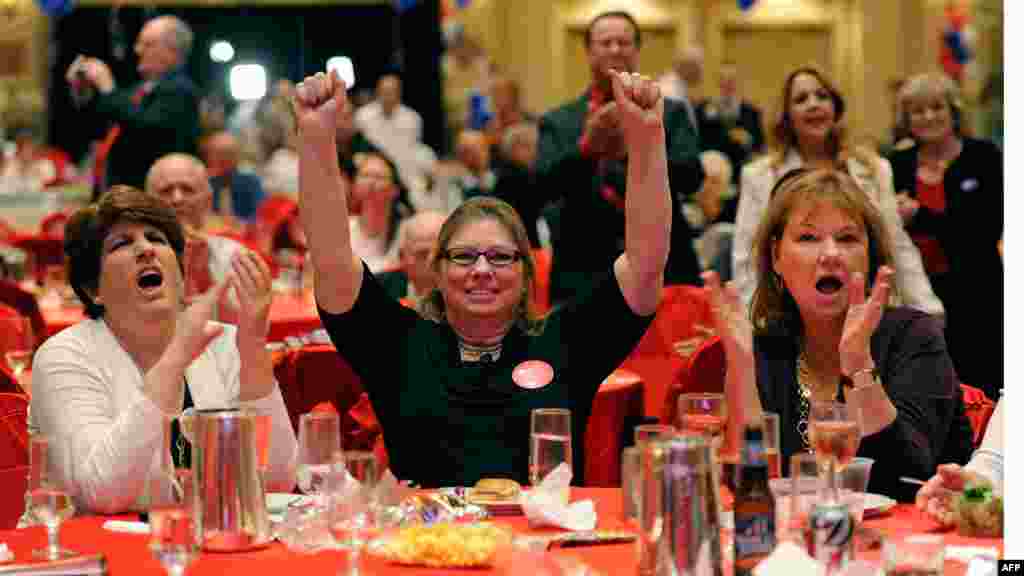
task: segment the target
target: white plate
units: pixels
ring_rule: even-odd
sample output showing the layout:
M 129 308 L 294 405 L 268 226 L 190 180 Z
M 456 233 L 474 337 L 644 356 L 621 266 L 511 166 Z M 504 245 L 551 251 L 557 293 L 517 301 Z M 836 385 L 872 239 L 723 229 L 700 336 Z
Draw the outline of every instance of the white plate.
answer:
M 893 508 L 897 503 L 894 499 L 880 494 L 870 493 L 865 493 L 864 510 L 864 517 L 868 518 L 883 514 Z
M 268 493 L 266 496 L 266 505 L 268 513 L 278 515 L 283 515 L 286 511 L 289 505 L 298 505 L 305 502 L 309 497 L 302 495 L 290 493 Z

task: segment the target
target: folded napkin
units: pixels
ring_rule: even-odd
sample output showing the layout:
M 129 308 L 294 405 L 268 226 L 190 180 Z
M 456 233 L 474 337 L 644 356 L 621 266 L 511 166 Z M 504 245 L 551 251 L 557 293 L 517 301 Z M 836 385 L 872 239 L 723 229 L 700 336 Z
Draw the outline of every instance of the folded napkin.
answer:
M 805 550 L 791 542 L 786 541 L 777 545 L 770 556 L 761 561 L 754 569 L 754 576 L 824 576 L 826 572 L 824 566 L 807 554 Z
M 6 543 L 0 543 L 0 562 L 8 562 L 14 560 L 14 554 L 9 549 Z
M 996 547 L 946 545 L 945 550 L 945 558 L 948 560 L 954 560 L 965 564 L 969 562 L 976 556 L 988 556 L 994 559 L 998 557 L 998 552 Z
M 574 531 L 593 530 L 596 526 L 597 517 L 593 501 L 589 500 L 579 501 L 569 505 L 565 498 L 572 476 L 571 468 L 566 463 L 562 463 L 548 474 L 539 485 L 521 495 L 520 499 L 523 511 L 531 526 L 554 526 Z

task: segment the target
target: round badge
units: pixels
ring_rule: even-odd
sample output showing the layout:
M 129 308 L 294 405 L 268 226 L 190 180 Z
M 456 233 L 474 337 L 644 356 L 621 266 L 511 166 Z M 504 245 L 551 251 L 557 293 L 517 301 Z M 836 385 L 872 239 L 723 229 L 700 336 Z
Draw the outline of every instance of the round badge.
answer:
M 554 372 L 551 365 L 543 361 L 535 360 L 522 362 L 513 370 L 512 377 L 515 384 L 524 389 L 538 389 L 547 385 L 553 380 Z

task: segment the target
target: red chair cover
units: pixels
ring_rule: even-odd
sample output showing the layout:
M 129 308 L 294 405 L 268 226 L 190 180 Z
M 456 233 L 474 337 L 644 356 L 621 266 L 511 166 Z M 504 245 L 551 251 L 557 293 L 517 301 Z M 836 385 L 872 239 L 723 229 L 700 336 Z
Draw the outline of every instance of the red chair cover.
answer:
M 643 412 L 643 392 L 644 382 L 641 376 L 620 368 L 607 377 L 601 386 L 594 400 L 584 439 L 586 453 L 584 461 L 584 486 L 619 486 L 621 482 L 621 457 L 623 430 L 627 419 L 639 418 Z
M 29 464 L 27 419 L 29 400 L 26 395 L 14 393 L 0 393 L 0 469 L 6 469 Z
M 972 426 L 974 443 L 975 447 L 979 446 L 984 437 L 985 431 L 995 408 L 995 403 L 985 395 L 981 389 L 965 384 L 961 383 L 960 386 L 962 390 L 965 407 L 965 413 Z
M 383 450 L 381 427 L 364 392 L 360 379 L 345 360 L 329 345 L 311 345 L 286 353 L 275 368 L 275 374 L 280 385 L 293 427 L 297 430 L 299 416 L 310 411 L 333 410 L 342 415 L 340 426 L 344 449 Z M 384 456 L 382 463 L 387 463 L 385 451 L 378 454 Z
M 24 511 L 24 498 L 27 487 L 27 480 L 29 469 L 27 465 L 10 468 L 0 468 L 0 486 L 4 486 L 0 493 L 0 529 L 7 530 L 15 528 Z
M 39 227 L 39 234 L 43 236 L 47 236 L 63 238 L 64 234 L 64 228 L 70 217 L 66 212 L 59 211 L 48 214 L 41 219 Z
M 542 314 L 550 310 L 550 276 L 552 255 L 550 249 L 532 249 L 531 252 L 534 264 L 534 277 L 531 290 L 532 292 L 531 296 L 536 312 Z
M 0 302 L 15 308 L 21 315 L 30 318 L 37 346 L 45 340 L 48 334 L 46 322 L 40 309 L 35 295 L 25 290 L 14 282 L 8 280 L 0 279 Z
M 44 279 L 47 266 L 64 266 L 63 237 L 46 235 L 23 235 L 14 239 L 12 243 L 17 247 L 25 251 L 30 257 L 32 264 L 31 268 L 36 276 L 36 281 L 42 285 Z
M 661 418 L 666 399 L 670 389 L 683 376 L 688 358 L 675 351 L 676 343 L 701 337 L 698 326 L 713 328 L 713 321 L 707 289 L 688 285 L 673 285 L 664 287 L 662 298 L 653 321 L 644 336 L 627 359 L 620 366 L 638 374 L 644 379 L 644 412 L 646 416 Z
M 724 347 L 719 338 L 715 336 L 702 343 L 693 353 L 688 360 L 686 367 L 673 384 L 665 400 L 662 413 L 662 421 L 666 423 L 675 424 L 678 418 L 677 404 L 679 395 L 683 393 L 712 392 L 720 392 L 724 390 L 726 367 L 726 360 Z

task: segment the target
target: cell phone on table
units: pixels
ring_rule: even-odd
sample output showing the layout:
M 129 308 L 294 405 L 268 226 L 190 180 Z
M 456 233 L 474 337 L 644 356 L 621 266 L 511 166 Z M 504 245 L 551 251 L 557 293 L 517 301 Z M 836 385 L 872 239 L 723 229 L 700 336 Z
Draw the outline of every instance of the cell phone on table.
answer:
M 345 83 L 346 89 L 351 89 L 355 83 L 355 75 L 353 62 L 350 58 L 343 56 L 338 56 L 328 59 L 326 66 L 328 74 L 333 70 L 336 70 L 340 79 Z

